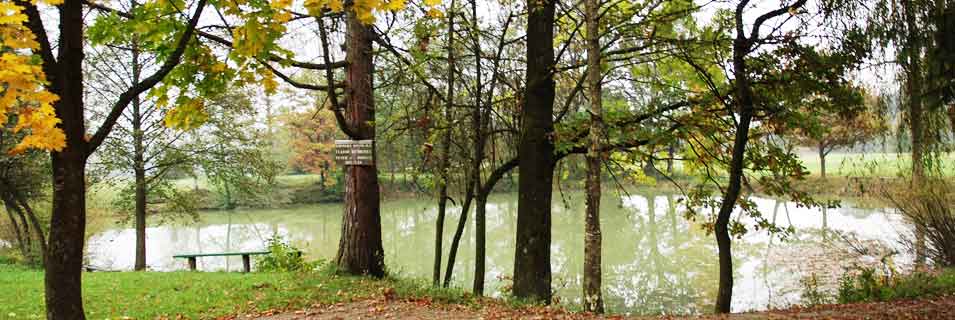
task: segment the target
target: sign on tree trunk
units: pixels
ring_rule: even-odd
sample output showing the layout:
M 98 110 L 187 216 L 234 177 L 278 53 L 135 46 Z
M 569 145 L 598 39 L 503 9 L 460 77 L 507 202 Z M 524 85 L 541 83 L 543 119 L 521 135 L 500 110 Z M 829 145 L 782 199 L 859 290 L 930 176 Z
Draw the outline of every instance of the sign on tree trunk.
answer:
M 374 140 L 335 140 L 335 160 L 346 165 L 350 165 L 369 166 L 374 164 Z

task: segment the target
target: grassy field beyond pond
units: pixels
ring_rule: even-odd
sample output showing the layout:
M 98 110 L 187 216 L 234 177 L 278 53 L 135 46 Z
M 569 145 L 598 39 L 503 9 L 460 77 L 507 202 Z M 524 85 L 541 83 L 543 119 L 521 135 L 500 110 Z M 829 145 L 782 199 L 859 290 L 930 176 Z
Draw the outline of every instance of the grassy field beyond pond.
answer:
M 247 274 L 215 272 L 105 272 L 83 273 L 84 304 L 88 319 L 150 319 L 163 318 L 176 319 L 180 316 L 189 319 L 204 319 L 230 315 L 300 308 L 316 303 L 327 304 L 380 295 L 383 288 L 393 288 L 399 296 L 427 296 L 439 301 L 467 302 L 463 295 L 454 290 L 433 289 L 423 282 L 390 279 L 380 280 L 336 275 L 329 270 L 306 273 L 251 273 Z M 0 319 L 44 319 L 43 286 L 43 271 L 0 264 Z

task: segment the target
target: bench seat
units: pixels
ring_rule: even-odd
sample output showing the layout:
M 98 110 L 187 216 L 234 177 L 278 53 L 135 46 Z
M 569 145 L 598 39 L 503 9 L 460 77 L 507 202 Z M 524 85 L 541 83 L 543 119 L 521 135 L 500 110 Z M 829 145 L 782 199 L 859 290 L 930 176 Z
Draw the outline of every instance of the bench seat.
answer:
M 197 270 L 197 265 L 196 261 L 198 257 L 241 256 L 243 261 L 243 272 L 249 273 L 251 268 L 250 256 L 255 255 L 261 255 L 270 254 L 270 251 L 251 251 L 247 252 L 239 252 L 217 253 L 206 253 L 184 254 L 178 254 L 173 256 L 173 258 L 183 258 L 188 259 L 189 269 L 193 271 Z

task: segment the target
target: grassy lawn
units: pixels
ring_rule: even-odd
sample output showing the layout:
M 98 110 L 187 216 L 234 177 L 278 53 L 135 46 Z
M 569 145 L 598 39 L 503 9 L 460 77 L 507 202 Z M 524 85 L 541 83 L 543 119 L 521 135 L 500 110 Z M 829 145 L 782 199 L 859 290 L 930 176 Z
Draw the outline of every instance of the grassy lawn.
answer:
M 89 319 L 144 319 L 165 318 L 176 319 L 180 316 L 190 319 L 202 319 L 276 309 L 285 310 L 307 306 L 316 303 L 326 304 L 379 295 L 384 288 L 394 288 L 398 296 L 428 296 L 438 301 L 468 302 L 459 291 L 434 289 L 424 282 L 405 280 L 372 280 L 358 277 L 340 276 L 326 270 L 307 273 L 252 273 L 248 274 L 213 272 L 106 272 L 83 273 L 84 305 Z M 44 319 L 43 288 L 43 272 L 0 263 L 0 315 L 0 319 Z
M 833 152 L 826 157 L 827 176 L 860 177 L 895 177 L 902 173 L 908 173 L 911 169 L 910 155 L 906 153 L 837 153 Z M 820 171 L 820 161 L 816 153 L 800 153 L 800 159 L 813 176 L 818 176 Z M 941 171 L 948 176 L 955 176 L 955 153 L 950 153 L 942 156 Z

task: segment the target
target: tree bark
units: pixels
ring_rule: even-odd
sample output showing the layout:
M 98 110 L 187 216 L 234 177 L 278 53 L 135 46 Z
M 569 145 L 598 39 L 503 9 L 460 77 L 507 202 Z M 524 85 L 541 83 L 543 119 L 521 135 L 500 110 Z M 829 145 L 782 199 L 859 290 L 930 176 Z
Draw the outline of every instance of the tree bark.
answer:
M 822 143 L 818 147 L 818 153 L 820 161 L 820 173 L 821 179 L 825 180 L 826 178 L 826 161 L 825 159 L 827 155 L 827 152 L 825 151 L 825 147 Z
M 45 253 L 47 250 L 47 240 L 38 218 L 32 208 L 19 191 L 13 191 L 12 195 L 14 202 L 15 208 L 19 208 L 23 210 L 20 213 L 23 226 L 27 224 L 27 218 L 32 228 L 27 228 L 34 230 L 33 234 L 36 238 L 39 245 L 41 261 L 45 264 Z M 20 203 L 18 207 L 16 207 L 16 203 Z M 26 236 L 29 237 L 29 231 Z M 26 217 L 24 219 L 24 213 Z
M 585 184 L 587 193 L 586 197 L 584 263 L 583 286 L 583 310 L 602 314 L 604 310 L 601 289 L 601 264 L 602 236 L 600 222 L 601 172 L 601 162 L 602 114 L 602 77 L 599 36 L 599 0 L 585 0 L 585 8 L 587 35 L 587 70 L 588 96 L 590 100 L 590 127 L 589 131 L 590 145 L 586 154 L 587 176 Z
M 433 285 L 438 287 L 441 283 L 441 270 L 443 255 L 443 234 L 447 210 L 449 175 L 450 158 L 452 133 L 450 126 L 443 131 L 442 142 L 442 146 L 439 166 L 441 183 L 438 192 L 438 215 L 436 223 L 435 249 L 433 277 Z M 448 14 L 448 32 L 447 36 L 448 64 L 448 80 L 447 101 L 444 111 L 444 119 L 449 122 L 453 119 L 452 114 L 453 110 L 455 73 L 454 64 L 454 12 L 455 2 L 452 0 Z
M 731 309 L 733 282 L 733 274 L 731 244 L 728 228 L 729 220 L 741 192 L 744 163 L 744 159 L 750 124 L 754 113 L 753 96 L 745 60 L 746 54 L 750 51 L 752 44 L 740 33 L 734 41 L 733 60 L 733 68 L 736 96 L 736 107 L 739 114 L 739 120 L 736 129 L 730 163 L 729 176 L 729 184 L 724 194 L 715 225 L 715 235 L 718 247 L 719 265 L 719 283 L 715 309 L 715 313 L 729 313 Z M 738 10 L 737 15 L 741 14 L 742 10 Z M 738 26 L 739 30 L 743 27 Z
M 23 256 L 28 256 L 29 252 L 28 250 L 29 246 L 29 226 L 24 224 L 24 231 L 21 233 L 20 225 L 17 220 L 14 214 L 15 210 L 17 210 L 13 205 L 12 201 L 8 199 L 3 199 L 4 204 L 9 218 L 11 222 L 11 225 L 14 231 L 17 242 L 17 245 L 20 251 Z M 22 213 L 21 215 L 20 215 L 22 220 Z
M 902 49 L 906 56 L 903 63 L 906 79 L 905 85 L 908 97 L 909 125 L 911 140 L 912 182 L 914 188 L 921 188 L 925 175 L 924 163 L 925 165 L 924 152 L 927 142 L 924 130 L 923 93 L 923 71 L 921 66 L 922 48 L 921 37 L 916 15 L 916 5 L 910 0 L 902 0 L 902 4 L 907 31 L 905 44 Z M 924 266 L 926 259 L 926 251 L 924 231 L 920 228 L 916 228 L 916 267 Z
M 555 64 L 553 35 L 555 0 L 529 1 L 528 5 L 526 59 L 527 63 L 525 92 L 521 123 L 521 134 L 519 152 L 519 188 L 513 292 L 515 297 L 549 303 L 552 297 L 550 255 L 551 231 L 551 209 L 553 174 L 555 161 L 552 137 L 554 132 L 553 113 L 555 86 L 553 75 Z
M 380 194 L 375 156 L 372 160 L 372 165 L 362 166 L 346 166 L 345 202 L 341 237 L 336 262 L 341 271 L 351 274 L 381 277 L 385 275 L 384 255 L 381 232 L 380 201 Z M 363 24 L 352 10 L 347 10 L 346 21 L 346 47 L 347 75 L 346 82 L 348 97 L 346 105 L 347 125 L 362 139 L 375 139 L 375 129 L 372 124 L 375 118 L 375 112 L 373 92 L 373 62 L 372 41 L 374 36 L 372 26 Z
M 141 99 L 138 95 L 133 98 L 131 104 L 132 110 L 133 146 L 134 150 L 133 161 L 135 192 L 134 198 L 135 202 L 134 208 L 135 222 L 136 244 L 134 270 L 141 271 L 146 269 L 146 212 L 147 194 L 144 156 L 145 150 L 143 141 Z M 140 75 L 141 69 L 139 57 L 138 43 L 134 40 L 132 52 L 132 82 L 134 85 L 140 81 Z M 135 1 L 133 1 L 133 8 L 135 8 Z
M 51 90 L 61 98 L 54 104 L 56 116 L 62 121 L 60 125 L 66 136 L 66 147 L 58 152 L 51 152 L 52 175 L 53 181 L 52 208 L 48 249 L 46 253 L 45 291 L 46 313 L 48 320 L 59 320 L 85 319 L 82 297 L 81 277 L 86 219 L 86 192 L 85 169 L 88 153 L 88 144 L 86 140 L 83 93 L 84 86 L 82 65 L 84 57 L 83 44 L 83 6 L 81 1 L 64 1 L 58 8 L 60 16 L 59 55 L 55 67 L 55 75 L 51 82 Z
M 481 169 L 485 156 L 485 150 L 487 139 L 486 114 L 483 103 L 483 87 L 482 76 L 483 72 L 481 55 L 480 32 L 478 22 L 477 0 L 471 0 L 471 29 L 472 51 L 475 57 L 475 75 L 476 79 L 474 91 L 475 105 L 471 115 L 474 143 L 474 154 L 472 158 L 471 174 L 473 183 L 472 192 L 479 192 L 482 186 L 481 175 Z M 475 295 L 483 296 L 486 247 L 486 209 L 487 195 L 483 199 L 477 198 L 475 214 L 475 269 L 472 287 Z

